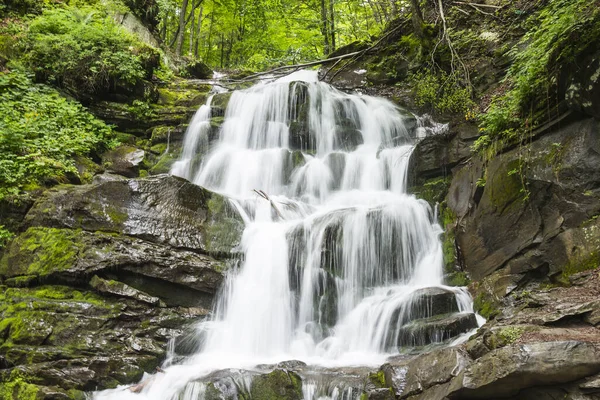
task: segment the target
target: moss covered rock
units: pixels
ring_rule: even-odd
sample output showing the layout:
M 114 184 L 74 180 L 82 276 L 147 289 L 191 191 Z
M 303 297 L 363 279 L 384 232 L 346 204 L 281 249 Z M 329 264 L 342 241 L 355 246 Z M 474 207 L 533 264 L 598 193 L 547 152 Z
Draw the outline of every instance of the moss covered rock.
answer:
M 255 400 L 300 400 L 303 398 L 302 389 L 302 381 L 299 375 L 294 372 L 277 369 L 270 373 L 265 375 L 260 375 L 254 378 L 251 385 L 250 394 L 251 398 Z
M 57 188 L 47 192 L 45 196 L 38 201 L 27 217 L 27 223 L 31 226 L 44 226 L 121 233 L 158 243 L 214 254 L 232 254 L 239 243 L 244 224 L 237 213 L 226 198 L 190 183 L 178 177 L 162 175 L 143 179 L 108 181 L 83 187 L 67 186 Z

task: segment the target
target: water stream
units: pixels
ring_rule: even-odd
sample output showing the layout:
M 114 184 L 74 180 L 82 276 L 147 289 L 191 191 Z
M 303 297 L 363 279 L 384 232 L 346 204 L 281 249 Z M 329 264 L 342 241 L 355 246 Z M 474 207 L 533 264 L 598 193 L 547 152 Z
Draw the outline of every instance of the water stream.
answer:
M 247 222 L 241 242 L 242 263 L 239 269 L 229 272 L 218 298 L 212 318 L 196 327 L 201 351 L 176 365 L 170 365 L 138 395 L 112 390 L 97 394 L 94 398 L 203 400 L 204 386 L 193 382 L 210 372 L 225 369 L 251 369 L 260 364 L 273 364 L 290 359 L 322 367 L 379 365 L 404 346 L 418 346 L 451 340 L 455 333 L 414 322 L 441 315 L 473 315 L 470 297 L 464 289 L 443 286 L 443 256 L 439 236 L 442 231 L 429 204 L 406 192 L 410 156 L 419 134 L 412 117 L 385 99 L 343 93 L 317 80 L 315 72 L 302 72 L 274 82 L 266 82 L 232 94 L 217 143 L 209 144 L 211 100 L 196 113 L 186 134 L 182 156 L 171 172 L 230 198 Z M 333 388 L 326 398 L 354 398 L 351 388 Z M 308 381 L 304 386 L 305 399 L 316 398 L 317 385 Z

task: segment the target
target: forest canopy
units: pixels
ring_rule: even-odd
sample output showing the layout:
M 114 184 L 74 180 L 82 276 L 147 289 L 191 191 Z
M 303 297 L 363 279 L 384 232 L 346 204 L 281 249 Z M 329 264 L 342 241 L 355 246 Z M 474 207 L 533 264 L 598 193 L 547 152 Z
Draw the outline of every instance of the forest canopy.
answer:
M 241 67 L 259 70 L 269 66 L 318 59 L 349 43 L 367 40 L 381 33 L 389 21 L 398 17 L 399 13 L 408 11 L 409 2 L 401 0 L 159 0 L 159 35 L 162 41 L 175 50 L 178 54 L 202 59 L 214 68 L 224 68 Z

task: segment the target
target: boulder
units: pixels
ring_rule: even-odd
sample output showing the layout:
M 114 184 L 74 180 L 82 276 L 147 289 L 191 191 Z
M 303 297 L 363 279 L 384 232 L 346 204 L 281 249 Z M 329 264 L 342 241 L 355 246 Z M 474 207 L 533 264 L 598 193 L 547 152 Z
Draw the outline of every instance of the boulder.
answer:
M 134 238 L 106 233 L 93 233 L 77 230 L 36 227 L 32 227 L 16 238 L 10 245 L 0 262 L 0 276 L 14 284 L 21 282 L 41 282 L 49 280 L 74 285 L 89 282 L 94 275 L 100 275 L 126 283 L 139 291 L 145 292 L 152 297 L 158 297 L 168 305 L 195 306 L 210 308 L 213 296 L 220 285 L 225 264 L 210 257 L 185 250 L 179 250 Z M 143 297 L 142 293 L 135 294 L 121 284 L 105 284 L 97 280 L 96 290 L 126 297 Z M 153 299 L 145 298 L 145 301 L 159 304 Z
M 32 288 L 18 288 L 2 287 L 0 298 L 0 350 L 5 365 L 0 372 L 0 389 L 19 387 L 33 392 L 38 391 L 74 392 L 114 387 L 119 384 L 126 384 L 139 380 L 144 372 L 150 372 L 161 362 L 165 355 L 167 342 L 191 314 L 185 309 L 160 308 L 130 298 L 104 297 L 87 290 L 77 290 L 67 286 L 45 285 Z
M 471 156 L 471 146 L 478 135 L 478 131 L 476 125 L 468 122 L 462 122 L 453 122 L 449 124 L 449 128 L 445 131 L 429 135 L 417 143 L 411 157 L 411 169 L 417 181 L 434 177 L 446 175 L 448 171 Z
M 397 345 L 401 347 L 406 346 L 422 346 L 434 343 L 439 343 L 447 340 L 474 329 L 478 327 L 475 314 L 471 313 L 458 313 L 456 314 L 447 314 L 429 318 L 414 320 L 409 323 L 404 325 L 398 330 L 397 339 Z
M 268 374 L 255 377 L 252 381 L 250 389 L 250 395 L 252 399 L 287 400 L 299 400 L 303 399 L 302 386 L 302 380 L 299 375 L 294 372 L 277 369 Z
M 421 289 L 413 293 L 413 299 L 411 303 L 411 309 L 410 314 L 421 318 L 457 312 L 459 311 L 456 299 L 456 294 L 452 291 L 441 288 L 434 287 Z
M 132 178 L 139 176 L 140 168 L 145 157 L 145 152 L 142 150 L 131 146 L 123 145 L 102 155 L 102 164 L 107 171 L 127 177 Z
M 195 60 L 188 63 L 185 67 L 185 71 L 187 75 L 193 78 L 200 79 L 209 79 L 213 77 L 213 72 L 211 68 L 200 60 Z
M 386 381 L 392 383 L 398 397 L 401 399 L 421 393 L 432 387 L 448 382 L 459 374 L 471 361 L 468 355 L 464 351 L 454 347 L 449 347 L 432 351 L 407 360 L 393 361 L 387 364 L 384 364 L 381 368 L 385 375 Z
M 232 255 L 239 243 L 244 223 L 226 198 L 195 185 L 181 178 L 163 175 L 144 179 L 113 180 L 85 186 L 63 186 L 50 190 L 38 200 L 27 216 L 27 225 L 32 226 L 40 226 L 121 233 L 148 241 L 176 247 L 189 249 L 207 254 Z
M 598 373 L 600 369 L 600 360 L 598 348 L 589 343 L 573 341 L 548 342 L 511 345 L 492 351 L 474 362 L 461 373 L 451 384 L 449 399 L 483 399 L 507 397 L 513 396 L 523 389 L 537 386 L 552 385 L 573 381 Z

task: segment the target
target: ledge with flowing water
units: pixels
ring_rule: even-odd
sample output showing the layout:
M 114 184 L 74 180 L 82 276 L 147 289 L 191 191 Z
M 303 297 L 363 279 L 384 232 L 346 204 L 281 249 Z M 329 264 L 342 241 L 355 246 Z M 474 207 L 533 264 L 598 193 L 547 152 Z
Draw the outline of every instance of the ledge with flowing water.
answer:
M 445 342 L 478 326 L 467 291 L 443 286 L 441 232 L 430 205 L 406 193 L 409 158 L 417 138 L 413 118 L 384 99 L 342 93 L 316 79 L 316 73 L 306 72 L 232 93 L 217 140 L 210 140 L 211 99 L 198 111 L 186 133 L 184 151 L 172 172 L 208 189 L 228 196 L 247 222 L 241 243 L 242 265 L 228 274 L 210 320 L 199 324 L 196 332 L 199 351 L 167 369 L 166 375 L 151 382 L 140 391 L 148 398 L 179 398 L 187 400 L 204 398 L 207 386 L 198 383 L 212 371 L 231 368 L 256 369 L 256 364 L 273 365 L 291 358 L 313 366 L 334 367 L 382 364 L 386 358 L 407 348 Z M 304 397 L 319 396 L 337 397 L 309 380 L 304 385 Z M 340 385 L 338 394 L 354 386 L 350 399 L 361 395 L 356 385 Z M 254 194 L 254 190 L 263 191 L 265 199 Z M 95 397 L 111 398 L 110 392 Z

